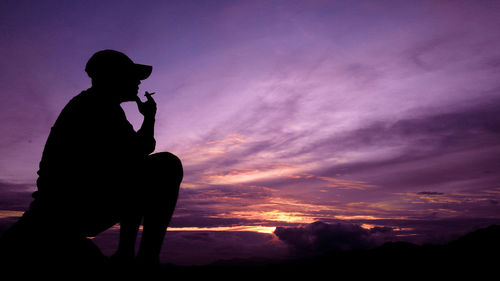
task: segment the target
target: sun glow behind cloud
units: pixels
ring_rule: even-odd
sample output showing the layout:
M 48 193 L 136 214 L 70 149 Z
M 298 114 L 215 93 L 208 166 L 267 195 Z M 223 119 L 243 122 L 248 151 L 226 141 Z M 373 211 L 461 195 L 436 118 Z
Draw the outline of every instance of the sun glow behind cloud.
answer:
M 275 231 L 276 227 L 262 226 L 231 226 L 229 227 L 172 227 L 168 228 L 168 231 L 234 231 L 238 232 L 243 231 L 247 231 L 254 232 L 271 234 Z
M 178 232 L 182 231 L 191 232 L 203 231 L 214 232 L 226 231 L 239 232 L 254 232 L 272 234 L 276 228 L 275 226 L 248 225 L 240 225 L 236 226 L 226 226 L 204 227 L 168 227 L 166 231 L 173 231 Z M 121 225 L 117 224 L 111 228 L 115 230 L 120 230 L 120 226 Z M 141 225 L 139 229 L 142 231 L 145 228 Z
M 4 210 L 0 210 L 0 219 L 11 218 L 15 218 L 20 217 L 22 216 L 24 212 L 22 211 L 18 211 Z

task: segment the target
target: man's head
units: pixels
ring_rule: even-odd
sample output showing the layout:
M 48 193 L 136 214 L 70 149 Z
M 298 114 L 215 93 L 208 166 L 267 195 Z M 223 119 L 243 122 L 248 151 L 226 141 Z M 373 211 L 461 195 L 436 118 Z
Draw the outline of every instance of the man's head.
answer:
M 114 50 L 103 50 L 94 54 L 89 60 L 86 65 L 85 70 L 90 78 L 91 78 L 93 87 L 98 87 L 110 91 L 110 94 L 115 95 L 121 101 L 132 101 L 136 98 L 140 81 L 148 78 L 152 71 L 152 66 L 134 63 L 129 57 L 122 53 Z

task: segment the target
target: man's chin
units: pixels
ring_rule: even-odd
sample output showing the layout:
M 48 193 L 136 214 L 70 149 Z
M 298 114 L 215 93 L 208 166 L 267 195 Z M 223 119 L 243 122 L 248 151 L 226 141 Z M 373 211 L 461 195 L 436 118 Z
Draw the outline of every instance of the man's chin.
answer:
M 124 102 L 128 102 L 135 101 L 138 99 L 137 91 L 136 93 L 129 95 L 124 98 Z

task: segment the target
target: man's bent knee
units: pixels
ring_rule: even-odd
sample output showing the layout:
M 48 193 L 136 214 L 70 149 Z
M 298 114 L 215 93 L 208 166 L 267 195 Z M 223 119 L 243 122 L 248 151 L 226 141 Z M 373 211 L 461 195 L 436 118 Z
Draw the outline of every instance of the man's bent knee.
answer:
M 155 153 L 148 156 L 148 165 L 149 173 L 152 173 L 155 178 L 159 179 L 163 182 L 167 182 L 178 187 L 183 179 L 183 169 L 181 161 L 177 156 L 169 152 L 158 152 L 160 153 Z
M 161 152 L 149 155 L 146 164 L 146 169 L 147 185 L 148 187 L 144 194 L 145 196 L 143 203 L 144 212 L 150 216 L 156 214 L 158 215 L 170 212 L 175 208 L 180 186 L 183 176 L 183 171 L 182 164 L 179 158 L 173 154 L 168 152 Z

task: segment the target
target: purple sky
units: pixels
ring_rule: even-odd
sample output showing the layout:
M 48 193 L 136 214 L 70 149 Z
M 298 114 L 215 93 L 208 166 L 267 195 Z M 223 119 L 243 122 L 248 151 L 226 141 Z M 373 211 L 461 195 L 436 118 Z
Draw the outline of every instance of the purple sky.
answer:
M 260 256 L 286 256 L 289 248 L 297 248 L 290 237 L 298 230 L 315 235 L 318 221 L 343 227 L 329 227 L 327 232 L 360 235 L 359 245 L 390 239 L 406 239 L 417 242 L 441 241 L 452 235 L 500 221 L 500 32 L 500 2 L 492 1 L 253 1 L 3 1 L 0 5 L 0 117 L 0 218 L 7 223 L 20 214 L 29 204 L 43 147 L 51 126 L 68 100 L 91 85 L 83 67 L 93 52 L 108 48 L 123 51 L 136 62 L 154 65 L 153 75 L 141 84 L 140 91 L 155 91 L 158 108 L 156 131 L 157 151 L 169 151 L 179 156 L 185 167 L 185 176 L 172 226 L 177 230 L 167 236 L 164 261 L 182 264 L 204 263 L 221 258 Z M 131 123 L 137 128 L 142 121 L 134 103 L 122 104 Z M 95 239 L 105 247 L 110 239 L 117 230 L 112 230 Z M 257 233 L 255 226 L 265 233 L 279 227 L 275 234 Z

